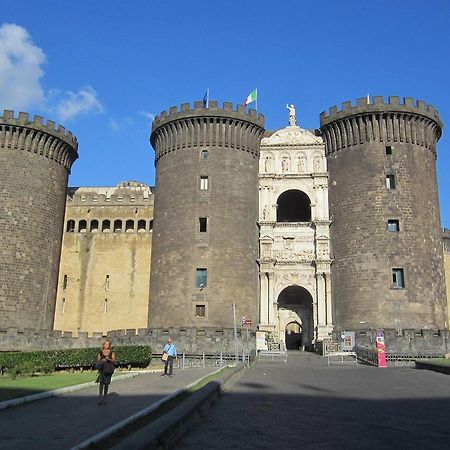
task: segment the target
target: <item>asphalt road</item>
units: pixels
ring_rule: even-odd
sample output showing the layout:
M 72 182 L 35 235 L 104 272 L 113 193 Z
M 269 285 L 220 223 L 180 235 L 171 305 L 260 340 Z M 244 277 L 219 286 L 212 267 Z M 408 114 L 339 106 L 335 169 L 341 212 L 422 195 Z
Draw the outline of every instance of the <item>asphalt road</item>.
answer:
M 311 354 L 290 352 L 287 366 L 273 363 L 255 364 L 217 401 L 192 431 L 180 441 L 176 449 L 389 449 L 450 449 L 450 376 L 429 371 L 406 368 L 394 368 L 381 369 L 369 366 L 335 365 L 328 367 L 326 359 Z

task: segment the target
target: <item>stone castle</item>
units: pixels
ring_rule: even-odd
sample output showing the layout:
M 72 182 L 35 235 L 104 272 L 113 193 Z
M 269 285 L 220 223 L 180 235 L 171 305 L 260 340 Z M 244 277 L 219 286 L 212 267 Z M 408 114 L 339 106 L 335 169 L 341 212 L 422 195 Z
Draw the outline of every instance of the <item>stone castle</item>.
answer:
M 8 110 L 0 118 L 0 312 L 0 333 L 62 330 L 69 336 L 101 336 L 116 330 L 129 330 L 124 335 L 169 333 L 199 339 L 203 335 L 214 342 L 232 338 L 229 332 L 236 320 L 239 329 L 259 330 L 290 348 L 311 347 L 341 330 L 393 329 L 398 337 L 408 330 L 426 330 L 447 340 L 449 323 L 444 268 L 447 273 L 447 293 L 450 276 L 450 232 L 440 228 L 435 161 L 442 125 L 437 111 L 430 105 L 408 99 L 374 97 L 344 104 L 320 115 L 320 129 L 308 130 L 297 125 L 294 105 L 289 105 L 289 125 L 277 131 L 264 130 L 264 116 L 239 105 L 196 102 L 162 112 L 154 121 L 150 141 L 155 150 L 156 188 L 132 181 L 113 187 L 89 187 L 67 188 L 67 176 L 77 156 L 77 143 L 73 135 L 36 115 L 32 121 L 24 112 L 17 118 Z

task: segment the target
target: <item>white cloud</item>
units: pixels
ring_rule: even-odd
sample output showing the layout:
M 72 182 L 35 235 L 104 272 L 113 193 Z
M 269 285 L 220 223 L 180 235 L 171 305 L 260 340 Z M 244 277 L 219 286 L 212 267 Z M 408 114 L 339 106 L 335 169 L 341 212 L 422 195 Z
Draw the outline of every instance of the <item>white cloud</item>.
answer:
M 44 74 L 42 66 L 46 61 L 46 56 L 42 49 L 35 45 L 26 29 L 16 24 L 1 24 L 0 29 L 0 110 L 7 109 L 29 111 L 35 108 L 53 115 L 52 119 L 67 121 L 81 114 L 96 113 L 101 113 L 104 109 L 98 98 L 97 94 L 91 86 L 87 86 L 74 91 L 49 90 L 45 92 L 40 82 Z
M 141 112 L 140 114 L 150 120 L 151 123 L 155 118 L 156 117 L 155 114 L 148 112 Z
M 44 73 L 41 67 L 46 61 L 46 56 L 40 48 L 34 45 L 30 36 L 25 28 L 14 24 L 4 24 L 0 26 L 0 107 L 7 109 L 24 110 L 34 106 L 41 107 L 45 104 L 45 95 L 40 80 Z
M 130 117 L 126 117 L 118 121 L 117 119 L 111 118 L 109 120 L 110 126 L 112 131 L 117 132 L 130 126 L 133 125 L 133 121 Z
M 56 105 L 50 109 L 54 110 L 60 120 L 65 121 L 72 119 L 81 114 L 95 113 L 100 113 L 104 112 L 104 108 L 98 99 L 96 91 L 90 86 L 83 87 L 76 92 L 71 91 L 67 91 L 60 95 L 58 91 L 52 91 L 52 97 L 56 97 L 60 96 L 62 97 L 56 100 Z

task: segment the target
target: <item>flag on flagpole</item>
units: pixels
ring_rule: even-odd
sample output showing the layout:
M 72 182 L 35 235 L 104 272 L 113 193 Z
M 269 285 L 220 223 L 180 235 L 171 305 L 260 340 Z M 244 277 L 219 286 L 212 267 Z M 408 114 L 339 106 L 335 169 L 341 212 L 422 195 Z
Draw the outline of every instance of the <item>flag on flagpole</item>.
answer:
M 209 87 L 206 92 L 204 97 L 203 98 L 203 108 L 207 109 L 209 106 Z
M 244 102 L 244 106 L 246 106 L 250 103 L 255 102 L 257 102 L 257 89 L 256 89 L 252 91 L 245 100 Z

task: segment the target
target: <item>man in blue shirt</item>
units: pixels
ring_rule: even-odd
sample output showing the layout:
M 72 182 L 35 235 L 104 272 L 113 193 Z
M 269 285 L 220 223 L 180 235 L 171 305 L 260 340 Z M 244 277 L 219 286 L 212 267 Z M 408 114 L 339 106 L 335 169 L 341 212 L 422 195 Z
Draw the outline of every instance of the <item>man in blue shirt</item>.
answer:
M 166 361 L 165 362 L 164 372 L 164 376 L 168 376 L 171 377 L 173 373 L 173 361 L 177 354 L 175 345 L 172 342 L 171 338 L 169 338 L 166 345 L 164 347 L 163 352 L 167 354 L 168 356 Z

